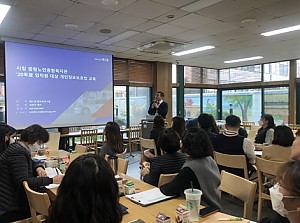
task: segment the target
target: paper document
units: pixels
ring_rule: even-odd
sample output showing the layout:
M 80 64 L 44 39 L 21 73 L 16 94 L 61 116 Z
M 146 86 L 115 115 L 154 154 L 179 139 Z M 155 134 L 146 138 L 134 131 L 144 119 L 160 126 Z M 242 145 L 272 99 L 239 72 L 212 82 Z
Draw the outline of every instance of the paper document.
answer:
M 51 178 L 52 178 L 57 175 L 62 175 L 61 171 L 57 168 L 48 167 L 46 168 L 45 169 L 45 170 L 47 174 L 48 177 Z
M 142 206 L 146 206 L 152 204 L 165 200 L 172 198 L 174 196 L 167 196 L 162 193 L 161 192 L 159 188 L 155 188 L 135 194 L 130 195 L 126 195 L 126 197 L 134 202 L 135 202 L 142 205 Z

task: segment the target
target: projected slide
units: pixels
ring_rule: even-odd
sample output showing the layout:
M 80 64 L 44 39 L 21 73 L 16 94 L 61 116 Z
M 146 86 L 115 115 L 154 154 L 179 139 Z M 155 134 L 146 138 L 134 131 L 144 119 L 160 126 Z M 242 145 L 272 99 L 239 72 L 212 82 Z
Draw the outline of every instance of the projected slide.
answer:
M 5 42 L 6 88 L 6 101 L 7 123 L 19 129 L 24 128 L 34 123 L 37 123 L 45 127 L 59 127 L 72 126 L 95 125 L 102 124 L 113 119 L 113 92 L 112 69 L 112 55 L 66 49 L 12 42 Z

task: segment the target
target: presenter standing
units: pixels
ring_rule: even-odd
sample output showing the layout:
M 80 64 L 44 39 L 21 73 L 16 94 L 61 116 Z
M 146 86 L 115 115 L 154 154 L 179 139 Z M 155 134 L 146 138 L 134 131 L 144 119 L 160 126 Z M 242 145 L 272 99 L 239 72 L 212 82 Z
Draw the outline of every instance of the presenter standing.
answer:
M 164 93 L 160 91 L 158 91 L 155 96 L 155 101 L 152 102 L 148 110 L 148 114 L 151 115 L 155 115 L 157 114 L 161 116 L 165 119 L 168 112 L 168 103 L 164 101 L 163 102 L 164 94 Z

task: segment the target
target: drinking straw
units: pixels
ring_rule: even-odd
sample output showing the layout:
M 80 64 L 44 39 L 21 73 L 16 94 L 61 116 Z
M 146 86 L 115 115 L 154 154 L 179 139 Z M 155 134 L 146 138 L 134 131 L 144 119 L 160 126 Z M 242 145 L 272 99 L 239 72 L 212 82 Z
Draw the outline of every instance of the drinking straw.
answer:
M 193 187 L 193 183 L 194 182 L 190 181 L 191 189 L 192 189 L 192 193 L 194 193 Z

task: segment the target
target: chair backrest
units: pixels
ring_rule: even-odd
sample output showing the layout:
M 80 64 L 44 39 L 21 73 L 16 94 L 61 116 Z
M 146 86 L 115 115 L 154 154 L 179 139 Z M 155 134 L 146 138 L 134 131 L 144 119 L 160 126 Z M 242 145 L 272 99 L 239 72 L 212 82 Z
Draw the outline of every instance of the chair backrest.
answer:
M 139 140 L 141 135 L 141 126 L 130 126 L 129 129 L 129 134 L 128 132 L 129 136 L 129 140 L 133 141 L 135 140 Z
M 119 158 L 118 159 L 118 174 L 122 173 L 125 174 L 127 173 L 128 165 L 129 161 L 125 159 Z
M 146 156 L 145 158 L 144 151 L 147 149 L 153 149 L 154 151 L 154 155 L 157 156 L 157 150 L 156 146 L 155 141 L 154 139 L 146 139 L 141 137 L 140 140 L 140 147 L 142 155 L 141 154 L 142 158 L 141 156 L 141 162 L 147 161 L 146 160 Z
M 300 125 L 296 124 L 290 124 L 288 125 L 291 129 L 292 130 L 298 130 L 300 127 Z
M 50 206 L 50 201 L 47 193 L 42 193 L 36 192 L 30 189 L 27 182 L 25 181 L 24 180 L 23 184 L 27 197 L 30 209 L 32 221 L 34 223 L 44 222 L 39 219 L 38 220 L 37 213 L 44 215 L 44 216 L 48 216 L 48 210 Z
M 87 146 L 78 144 L 76 144 L 75 147 L 75 151 L 78 153 L 83 153 L 87 152 L 87 148 L 88 150 Z
M 118 168 L 117 172 L 118 174 L 122 173 L 125 174 L 127 173 L 128 165 L 129 161 L 127 159 L 119 158 L 119 156 L 117 160 L 118 164 Z M 104 158 L 107 162 L 108 160 L 109 155 L 106 154 Z
M 270 200 L 270 195 L 264 192 L 265 190 L 265 181 L 266 177 L 270 179 L 271 177 L 275 178 L 276 175 L 279 168 L 284 162 L 280 162 L 268 160 L 262 158 L 256 157 L 256 163 L 258 179 L 258 192 L 259 198 L 258 209 L 257 220 L 260 221 L 261 217 L 262 202 L 263 198 L 265 200 Z
M 245 155 L 233 155 L 225 154 L 214 151 L 214 158 L 217 164 L 222 166 L 231 168 L 242 169 L 244 170 L 244 177 L 247 179 L 249 179 L 246 157 Z
M 88 148 L 93 149 L 97 152 L 95 153 L 98 154 L 97 139 L 97 129 L 82 129 L 81 131 L 80 144 L 83 145 L 87 146 Z
M 248 121 L 244 121 L 242 122 L 243 128 L 251 130 L 249 129 L 251 129 L 254 124 L 255 126 L 255 123 L 253 122 Z
M 262 156 L 260 156 L 264 159 L 281 162 L 287 162 L 291 160 L 291 149 L 290 147 L 284 148 L 286 147 L 281 147 L 277 145 L 272 145 L 268 146 L 262 146 Z
M 54 133 L 49 133 L 49 140 L 46 144 L 46 146 L 47 146 L 49 150 L 58 150 L 59 148 L 60 134 L 62 133 L 58 132 L 52 132 Z
M 244 203 L 244 207 L 243 218 L 251 219 L 254 200 L 256 194 L 256 190 L 257 184 L 246 179 L 233 174 L 227 172 L 223 170 L 221 173 L 221 183 L 219 189 L 243 201 Z
M 123 153 L 117 154 L 115 155 L 119 158 L 125 159 L 126 158 L 127 148 L 125 148 Z
M 158 187 L 159 187 L 172 181 L 178 173 L 173 173 L 175 174 L 160 174 L 158 185 Z

